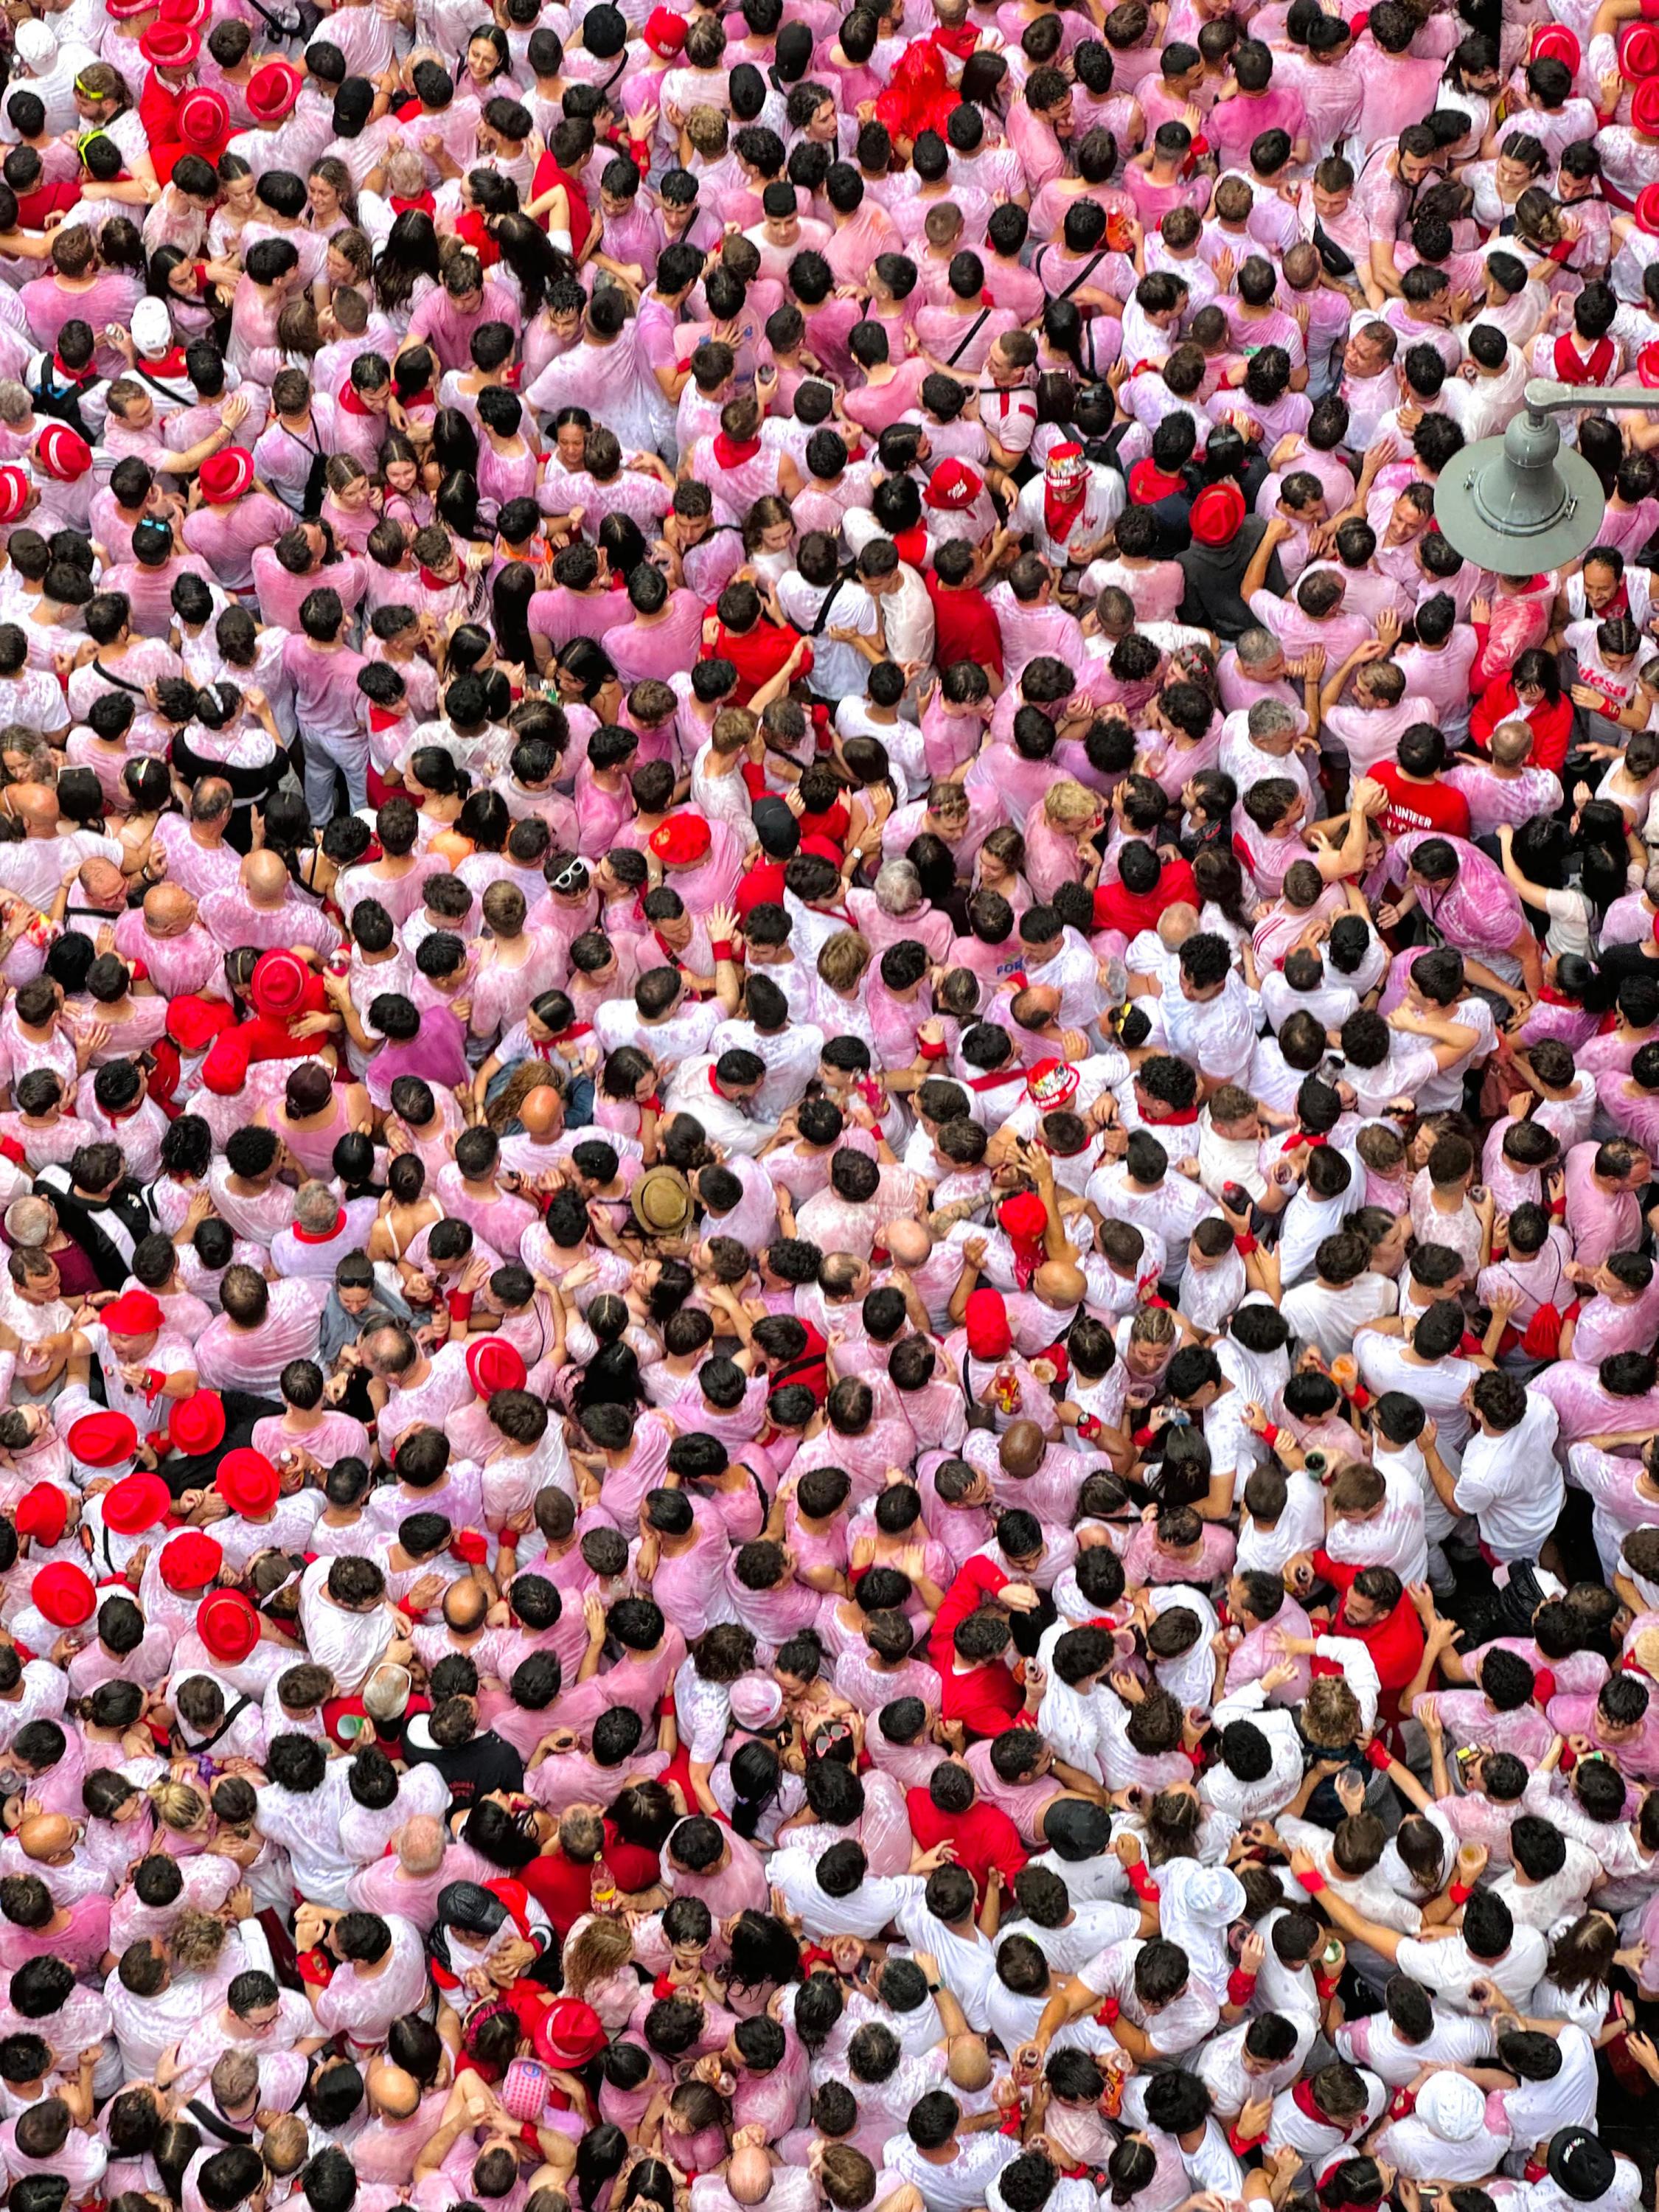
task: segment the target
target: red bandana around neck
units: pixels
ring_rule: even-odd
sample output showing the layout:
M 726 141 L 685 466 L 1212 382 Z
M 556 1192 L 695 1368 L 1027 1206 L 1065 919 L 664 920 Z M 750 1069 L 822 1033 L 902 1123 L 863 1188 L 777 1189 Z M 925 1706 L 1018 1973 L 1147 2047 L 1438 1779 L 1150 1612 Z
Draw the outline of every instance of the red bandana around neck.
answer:
M 419 579 L 423 587 L 434 592 L 447 592 L 455 589 L 461 580 L 459 577 L 450 579 L 441 578 L 422 563 L 418 569 Z
M 1605 335 L 1596 342 L 1587 358 L 1581 355 L 1571 333 L 1565 333 L 1557 339 L 1553 353 L 1556 376 L 1562 381 L 1575 386 L 1603 385 L 1611 373 L 1614 359 L 1614 349 L 1612 339 Z
M 752 459 L 760 450 L 761 440 L 734 441 L 723 431 L 715 433 L 712 441 L 713 456 L 721 468 L 737 468 Z
M 328 1231 L 321 1232 L 307 1231 L 295 1224 L 292 1227 L 292 1235 L 298 1243 L 314 1246 L 325 1243 L 337 1238 L 345 1227 L 348 1218 L 346 1209 L 343 1206 L 338 1209 L 335 1222 Z

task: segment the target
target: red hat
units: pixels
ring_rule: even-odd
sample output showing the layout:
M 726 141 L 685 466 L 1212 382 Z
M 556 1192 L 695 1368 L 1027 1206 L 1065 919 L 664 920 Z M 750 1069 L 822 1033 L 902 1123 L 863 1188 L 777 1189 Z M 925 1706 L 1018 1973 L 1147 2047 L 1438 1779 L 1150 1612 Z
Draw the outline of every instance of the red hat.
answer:
M 585 2002 L 572 1996 L 557 1997 L 543 2011 L 534 2030 L 533 2041 L 538 2054 L 550 2064 L 566 2069 L 588 2063 L 604 2048 L 608 2039 L 599 2014 Z
M 214 1041 L 234 1020 L 233 1012 L 224 1001 L 185 994 L 169 1001 L 167 1018 L 167 1033 L 183 1054 L 194 1055 L 205 1052 Z
M 34 1484 L 22 1497 L 15 1509 L 15 1527 L 19 1538 L 32 1537 L 46 1547 L 53 1547 L 62 1540 L 68 1521 L 68 1501 L 63 1491 L 52 1483 L 44 1481 Z
M 705 858 L 712 848 L 712 830 L 707 820 L 699 814 L 684 811 L 669 816 L 652 834 L 648 842 L 653 854 L 667 866 L 693 866 Z
M 84 437 L 64 422 L 49 423 L 40 434 L 35 450 L 36 459 L 46 473 L 60 482 L 76 482 L 92 467 L 92 452 Z
M 199 1389 L 186 1398 L 173 1404 L 169 1416 L 168 1437 L 172 1448 L 189 1456 L 197 1456 L 216 1449 L 224 1437 L 227 1425 L 223 1404 L 216 1391 Z
M 199 56 L 201 46 L 200 33 L 189 27 L 158 21 L 143 34 L 140 41 L 141 56 L 155 69 L 180 70 L 193 66 Z
M 1635 364 L 1638 379 L 1643 385 L 1650 388 L 1659 386 L 1659 340 L 1655 340 L 1641 349 L 1637 356 Z
M 1659 235 L 1659 182 L 1644 186 L 1635 203 L 1635 220 L 1639 229 L 1650 235 Z
M 983 1287 L 970 1292 L 964 1311 L 964 1322 L 969 1353 L 981 1360 L 1004 1358 L 1012 1347 L 1012 1333 L 1002 1294 L 994 1288 Z
M 1048 1208 L 1036 1192 L 1016 1193 L 1002 1201 L 998 1210 L 998 1224 L 1010 1237 L 1028 1239 L 1042 1237 L 1048 1224 Z
M 299 1011 L 310 971 L 295 953 L 283 948 L 264 953 L 254 966 L 250 983 L 250 995 L 257 1012 L 272 1020 L 284 1021 Z
M 105 1528 L 122 1536 L 137 1536 L 165 1520 L 173 1502 L 167 1485 L 157 1474 L 137 1468 L 105 1492 L 101 1504 L 101 1515 Z
M 1035 1064 L 1027 1075 L 1027 1094 L 1044 1114 L 1068 1105 L 1078 1091 L 1079 1082 L 1077 1068 L 1066 1061 L 1051 1057 Z
M 984 480 L 972 467 L 957 457 L 945 460 L 933 475 L 922 496 L 926 504 L 933 509 L 957 514 L 971 507 L 984 488 Z
M 98 1469 L 117 1467 L 132 1456 L 138 1444 L 137 1427 L 130 1417 L 116 1409 L 87 1413 L 71 1425 L 65 1440 L 73 1456 L 83 1464 Z
M 1632 124 L 1638 132 L 1647 137 L 1659 137 L 1659 76 L 1642 78 L 1633 89 L 1631 102 Z
M 465 1360 L 468 1374 L 479 1397 L 486 1399 L 498 1390 L 523 1390 L 527 1380 L 526 1364 L 516 1347 L 500 1335 L 472 1339 L 466 1347 Z
M 164 1317 L 161 1307 L 153 1295 L 142 1290 L 129 1290 L 101 1310 L 99 1316 L 112 1335 L 135 1337 L 154 1333 L 161 1328 Z
M 1199 544 L 1216 550 L 1231 544 L 1245 517 L 1245 502 L 1238 485 L 1231 480 L 1207 487 L 1193 504 L 1190 518 L 1191 537 Z
M 284 61 L 270 60 L 259 66 L 251 79 L 246 91 L 246 106 L 255 122 L 276 122 L 286 117 L 295 106 L 302 85 L 299 71 Z
M 157 12 L 159 22 L 200 31 L 211 15 L 211 0 L 161 0 Z
M 254 482 L 254 465 L 252 455 L 244 447 L 227 447 L 209 456 L 201 465 L 198 475 L 204 499 L 214 504 L 230 504 L 246 495 Z
M 214 1660 L 228 1665 L 237 1665 L 250 1656 L 260 1640 L 260 1615 L 241 1590 L 222 1589 L 210 1592 L 198 1606 L 195 1624 L 198 1638 Z
M 1659 27 L 1645 21 L 1626 24 L 1619 33 L 1618 56 L 1620 73 L 1632 83 L 1659 73 Z
M 0 525 L 14 520 L 24 511 L 31 489 L 29 480 L 25 471 L 15 465 L 0 466 Z
M 227 1452 L 217 1470 L 214 1486 L 234 1515 L 257 1518 L 271 1511 L 280 1495 L 280 1481 L 275 1467 L 264 1454 L 246 1446 Z
M 1138 461 L 1131 467 L 1127 480 L 1128 496 L 1133 504 L 1151 504 L 1177 495 L 1182 488 L 1180 475 L 1165 472 L 1149 457 Z
M 175 112 L 179 139 L 191 148 L 201 149 L 216 146 L 228 135 L 230 118 L 229 108 L 222 94 L 212 88 L 197 87 L 184 94 Z
M 1559 22 L 1536 25 L 1532 33 L 1529 60 L 1535 61 L 1546 58 L 1554 58 L 1565 64 L 1576 77 L 1581 65 L 1582 53 L 1578 40 L 1571 30 Z
M 228 1030 L 215 1038 L 204 1060 L 201 1073 L 204 1087 L 213 1095 L 223 1097 L 235 1096 L 246 1084 L 251 1057 L 247 1042 L 234 1030 Z
M 112 21 L 125 21 L 136 20 L 138 16 L 154 12 L 158 0 L 106 0 L 106 12 Z
M 215 1580 L 223 1564 L 222 1548 L 217 1541 L 199 1529 L 185 1529 L 172 1538 L 160 1553 L 159 1568 L 161 1581 L 167 1589 L 178 1593 L 200 1589 Z
M 665 7 L 653 8 L 641 33 L 642 41 L 653 52 L 664 58 L 678 54 L 684 48 L 688 27 L 686 19 Z
M 29 1595 L 33 1606 L 52 1626 L 64 1629 L 76 1628 L 92 1618 L 97 1605 L 96 1589 L 82 1568 L 70 1562 L 54 1562 L 42 1568 L 33 1576 Z

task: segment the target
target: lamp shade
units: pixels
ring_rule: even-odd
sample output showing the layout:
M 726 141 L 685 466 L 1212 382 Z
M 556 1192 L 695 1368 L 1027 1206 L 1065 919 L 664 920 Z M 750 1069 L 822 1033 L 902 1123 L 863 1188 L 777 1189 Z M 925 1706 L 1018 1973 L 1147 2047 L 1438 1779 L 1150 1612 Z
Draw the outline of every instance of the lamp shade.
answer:
M 1575 449 L 1565 447 L 1549 408 L 1594 405 L 1599 412 L 1613 395 L 1598 390 L 1590 399 L 1573 388 L 1536 379 L 1527 386 L 1524 403 L 1502 434 L 1466 448 L 1443 473 L 1436 484 L 1435 514 L 1439 529 L 1453 548 L 1473 563 L 1504 575 L 1528 575 L 1573 561 L 1596 541 L 1607 504 L 1598 477 Z M 1655 404 L 1659 395 L 1637 394 L 1632 404 Z

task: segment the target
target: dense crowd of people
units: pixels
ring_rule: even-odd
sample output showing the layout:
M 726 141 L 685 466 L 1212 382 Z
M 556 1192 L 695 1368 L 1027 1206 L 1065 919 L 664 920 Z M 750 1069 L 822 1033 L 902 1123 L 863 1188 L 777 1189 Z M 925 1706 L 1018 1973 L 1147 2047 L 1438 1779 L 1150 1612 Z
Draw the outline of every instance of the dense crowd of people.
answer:
M 0 133 L 0 2195 L 25 2212 L 1632 2212 L 1652 2197 L 1659 1992 L 1659 427 L 1597 394 L 1659 383 L 1659 0 L 6 0 Z M 1540 375 L 1581 398 L 1559 418 L 1606 501 L 1594 545 L 1561 571 L 1482 571 L 1436 525 L 1437 496 Z

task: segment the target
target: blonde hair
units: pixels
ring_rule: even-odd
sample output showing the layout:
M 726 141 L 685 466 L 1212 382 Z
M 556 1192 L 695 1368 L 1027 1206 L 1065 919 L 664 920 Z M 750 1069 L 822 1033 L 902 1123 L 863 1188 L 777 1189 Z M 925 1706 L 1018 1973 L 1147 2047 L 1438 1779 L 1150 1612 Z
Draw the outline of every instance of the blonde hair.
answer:
M 207 1798 L 194 1785 L 171 1778 L 154 1784 L 148 1792 L 160 1825 L 176 1832 L 186 1832 L 203 1823 L 209 1809 Z
M 694 150 L 708 161 L 717 159 L 726 152 L 728 141 L 728 126 L 725 115 L 711 104 L 702 104 L 689 111 L 685 123 L 686 135 Z
M 1051 787 L 1044 799 L 1045 819 L 1056 828 L 1078 828 L 1095 817 L 1098 811 L 1098 799 L 1074 780 L 1064 779 Z
M 182 1911 L 174 1926 L 168 1947 L 173 1962 L 187 1970 L 202 1970 L 214 1964 L 219 1957 L 226 1935 L 225 1923 L 215 1915 L 192 1907 Z
M 817 965 L 818 975 L 830 988 L 845 993 L 855 988 L 872 957 L 872 949 L 863 938 L 853 931 L 841 931 L 830 937 L 821 949 Z
M 562 1957 L 566 1992 L 579 1996 L 587 1988 L 604 1980 L 626 1965 L 633 1957 L 633 1940 L 624 1921 L 595 1915 L 565 1947 Z

